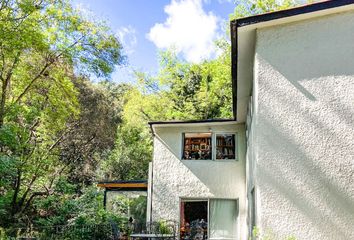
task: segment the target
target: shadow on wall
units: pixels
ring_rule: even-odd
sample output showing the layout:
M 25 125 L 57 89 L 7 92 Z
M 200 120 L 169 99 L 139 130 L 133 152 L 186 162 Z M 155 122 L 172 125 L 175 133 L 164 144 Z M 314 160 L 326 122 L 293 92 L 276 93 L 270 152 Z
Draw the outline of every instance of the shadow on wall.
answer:
M 317 239 L 354 239 L 354 127 L 354 89 L 353 85 L 354 81 L 354 32 L 347 29 L 354 24 L 353 13 L 335 15 L 342 24 L 334 24 L 329 21 L 324 24 L 318 24 L 321 19 L 307 22 L 281 26 L 260 31 L 261 45 L 257 46 L 257 59 L 260 65 L 259 77 L 260 83 L 260 101 L 257 127 L 262 135 L 257 135 L 259 142 L 256 147 L 261 150 L 257 168 L 258 180 L 264 191 L 261 196 L 266 199 L 261 204 L 271 205 L 266 213 L 269 217 L 263 216 L 264 224 L 283 233 L 297 229 L 304 239 L 309 237 L 305 235 L 315 231 L 322 236 L 313 236 Z M 285 200 L 287 208 L 281 205 Z M 301 219 L 309 219 L 301 223 Z M 279 200 L 283 202 L 271 202 Z
M 191 166 L 186 165 L 185 161 L 181 161 L 181 154 L 179 155 L 170 147 L 168 143 L 166 143 L 157 133 L 155 136 L 166 149 L 167 151 L 173 159 L 171 162 L 174 166 L 171 165 L 169 169 L 164 169 L 168 171 L 167 175 L 168 174 L 172 174 L 172 175 L 176 174 L 173 170 L 175 166 L 184 168 L 185 172 L 189 174 L 191 174 L 203 184 L 205 188 L 209 188 L 209 187 L 205 184 L 207 183 L 208 176 L 201 174 L 201 171 L 192 171 L 194 170 L 189 167 Z M 203 164 L 202 160 L 196 160 L 193 162 L 200 161 L 200 164 Z M 209 189 L 210 195 L 211 193 L 210 189 Z M 182 143 L 183 142 L 179 143 L 182 144 Z
M 233 183 L 238 180 L 238 184 L 245 184 L 245 177 L 244 162 L 239 159 L 238 161 L 225 161 L 221 163 L 217 161 L 203 160 L 189 160 L 181 161 L 181 156 L 177 155 L 175 151 L 169 147 L 168 143 L 163 140 L 161 136 L 155 135 L 158 139 L 163 145 L 169 153 L 173 161 L 170 162 L 169 170 L 166 169 L 166 174 L 178 174 L 182 171 L 174 172 L 173 169 L 179 168 L 183 170 L 189 177 L 194 179 L 194 183 L 199 182 L 203 188 L 200 191 L 200 195 L 203 196 L 207 195 L 210 197 L 220 197 L 220 194 L 225 195 L 226 192 L 230 194 L 235 192 L 235 186 L 229 183 Z M 191 188 L 194 186 L 188 185 L 189 181 L 186 185 L 187 188 Z M 244 141 L 243 137 L 239 137 L 239 141 Z M 184 188 L 179 181 L 180 187 Z M 244 158 L 243 156 L 241 157 L 242 153 L 239 158 Z M 244 180 L 240 183 L 240 179 Z M 194 194 L 197 195 L 198 191 Z M 230 198 L 232 196 L 226 196 Z
M 316 101 L 316 97 L 301 84 L 301 82 L 317 78 L 332 76 L 354 76 L 354 70 L 353 64 L 354 58 L 354 49 L 353 45 L 354 39 L 354 31 L 349 31 L 354 24 L 353 12 L 341 14 L 339 18 L 337 14 L 333 18 L 327 17 L 324 23 L 322 18 L 306 22 L 305 26 L 303 22 L 278 27 L 265 30 L 259 32 L 262 39 L 262 44 L 258 47 L 257 52 L 267 62 L 276 69 L 295 87 L 305 96 L 312 101 Z
M 185 185 L 191 188 L 195 184 L 197 184 L 204 194 L 212 195 L 211 191 L 205 183 L 186 166 L 182 163 L 184 162 L 178 160 L 179 158 L 167 144 L 157 135 L 155 137 L 157 138 L 162 146 L 155 145 L 156 148 L 164 148 L 163 156 L 158 156 L 164 161 L 159 167 L 158 165 L 159 171 L 154 173 L 154 178 L 158 177 L 161 180 L 165 181 L 162 185 L 160 181 L 159 184 L 154 183 L 153 188 L 153 220 L 163 219 L 172 220 L 178 220 L 179 216 L 179 205 L 176 205 L 176 202 L 171 200 L 179 197 L 180 192 L 178 191 L 181 187 L 183 180 L 183 173 L 189 176 L 187 180 L 190 181 Z M 155 169 L 157 163 L 155 161 L 154 166 Z M 178 176 L 181 174 L 182 172 L 182 176 Z
M 354 235 L 354 229 L 352 225 L 354 221 L 354 196 L 353 179 L 354 175 L 353 162 L 350 156 L 339 156 L 342 147 L 348 152 L 353 152 L 353 142 L 348 140 L 353 139 L 352 112 L 341 112 L 341 106 L 350 110 L 350 106 L 336 103 L 333 107 L 331 101 L 322 103 L 325 108 L 324 113 L 330 113 L 346 119 L 340 127 L 347 129 L 345 132 L 342 128 L 340 133 L 327 124 L 326 114 L 322 117 L 315 111 L 309 111 L 301 103 L 304 99 L 295 99 L 281 89 L 273 86 L 264 87 L 267 96 L 273 96 L 271 103 L 265 103 L 260 106 L 260 114 L 257 120 L 260 124 L 258 128 L 263 130 L 259 137 L 260 147 L 265 158 L 270 161 L 258 163 L 257 170 L 260 181 L 264 186 L 284 198 L 312 223 L 311 227 L 315 227 L 326 237 L 333 236 L 337 239 L 352 239 Z M 281 110 L 290 106 L 294 108 L 284 123 L 279 116 L 288 112 L 274 114 L 274 106 Z M 327 165 L 322 162 L 321 155 L 330 154 L 332 156 L 325 156 L 327 160 L 332 158 L 333 164 Z M 299 134 L 299 127 L 308 127 L 309 131 Z M 343 182 L 339 181 L 343 179 L 342 174 L 347 175 L 344 179 L 349 186 L 343 186 Z M 311 152 L 316 151 L 323 151 L 317 156 Z M 313 100 L 312 94 L 307 96 L 308 100 Z M 299 81 L 294 79 L 287 79 L 291 82 Z M 331 95 L 331 90 L 326 93 L 320 93 Z M 271 226 L 275 223 L 266 222 Z M 296 88 L 303 93 L 302 88 Z M 312 109 L 321 112 L 322 109 Z M 295 126 L 298 122 L 302 126 Z M 311 77 L 316 77 L 315 72 Z M 332 176 L 329 172 L 336 173 Z M 270 84 L 264 81 L 265 85 Z M 342 161 L 338 163 L 338 158 Z

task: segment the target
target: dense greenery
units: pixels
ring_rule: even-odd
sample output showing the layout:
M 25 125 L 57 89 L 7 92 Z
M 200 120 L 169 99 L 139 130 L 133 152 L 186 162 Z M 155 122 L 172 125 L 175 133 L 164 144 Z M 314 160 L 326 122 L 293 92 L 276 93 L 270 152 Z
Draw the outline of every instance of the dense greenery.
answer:
M 148 165 L 152 156 L 152 140 L 147 121 L 154 120 L 228 118 L 232 116 L 230 61 L 230 45 L 227 34 L 215 43 L 219 49 L 220 55 L 215 59 L 196 64 L 187 63 L 171 50 L 160 52 L 160 72 L 154 77 L 141 72 L 136 73 L 137 84 L 119 84 L 108 80 L 116 65 L 125 64 L 121 43 L 103 22 L 96 22 L 72 7 L 68 0 L 5 0 L 0 2 L 0 204 L 0 231 L 13 232 L 15 227 L 93 224 L 107 224 L 113 219 L 121 222 L 120 216 L 109 214 L 102 207 L 102 192 L 92 185 L 101 179 L 146 179 Z M 297 4 L 295 0 L 278 1 L 274 0 L 236 1 L 237 6 L 230 18 L 239 17 L 287 7 Z
M 113 71 L 115 65 L 123 63 L 124 57 L 121 53 L 121 44 L 103 23 L 89 21 L 79 12 L 73 9 L 70 4 L 63 0 L 31 0 L 15 1 L 10 0 L 0 2 L 0 69 L 1 91 L 0 114 L 0 193 L 0 225 L 6 228 L 20 224 L 33 224 L 44 210 L 38 207 L 42 201 L 58 200 L 57 194 L 61 193 L 59 189 L 62 181 L 73 184 L 73 194 L 68 194 L 69 199 L 82 192 L 81 188 L 92 179 L 98 159 L 96 159 L 103 151 L 111 149 L 115 140 L 115 130 L 120 120 L 119 111 L 110 109 L 112 105 L 111 99 L 115 93 L 111 93 L 105 85 L 96 86 L 84 79 L 91 76 L 106 77 Z M 45 217 L 50 218 L 47 214 L 59 217 L 56 211 L 46 211 Z M 107 130 L 114 134 L 107 135 Z

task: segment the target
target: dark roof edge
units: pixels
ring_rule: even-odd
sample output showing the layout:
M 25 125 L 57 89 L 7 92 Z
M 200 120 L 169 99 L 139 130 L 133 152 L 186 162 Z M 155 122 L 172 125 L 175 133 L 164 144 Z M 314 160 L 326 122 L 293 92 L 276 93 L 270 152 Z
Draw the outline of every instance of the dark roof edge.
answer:
M 237 120 L 237 70 L 237 58 L 238 44 L 237 31 L 237 27 L 236 22 L 232 21 L 230 22 L 231 42 L 231 69 L 232 89 L 232 98 L 233 116 L 234 120 Z
M 234 119 L 206 119 L 202 120 L 180 120 L 162 121 L 151 121 L 147 123 L 151 126 L 151 125 L 162 124 L 160 125 L 167 124 L 180 124 L 197 123 L 206 123 L 223 122 L 232 122 L 236 120 Z
M 328 1 L 319 2 L 305 5 L 288 9 L 272 12 L 262 14 L 243 18 L 236 19 L 231 21 L 238 27 L 241 27 L 262 22 L 264 22 L 292 16 L 309 13 L 343 6 L 353 4 L 354 0 L 326 0 Z

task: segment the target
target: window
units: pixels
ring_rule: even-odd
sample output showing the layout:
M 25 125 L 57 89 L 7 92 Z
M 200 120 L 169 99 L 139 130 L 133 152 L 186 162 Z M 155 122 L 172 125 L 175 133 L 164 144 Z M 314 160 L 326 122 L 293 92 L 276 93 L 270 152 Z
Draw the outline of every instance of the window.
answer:
M 189 160 L 211 160 L 212 158 L 212 134 L 210 133 L 185 133 L 184 136 L 184 148 L 183 155 L 182 159 Z
M 216 158 L 217 160 L 224 159 L 236 159 L 235 156 L 235 134 L 216 134 Z
M 210 240 L 230 239 L 235 240 L 237 239 L 237 226 L 238 208 L 237 201 L 235 200 L 215 199 L 211 199 L 209 205 L 209 222 L 210 220 L 209 226 L 209 230 Z
M 211 199 L 207 200 L 182 200 L 180 208 L 180 239 L 184 240 L 191 239 L 196 239 L 200 240 L 213 239 L 217 240 L 222 239 L 228 239 L 233 240 L 237 239 L 237 229 L 238 207 L 237 200 L 219 199 Z
M 236 154 L 236 134 L 230 133 L 183 133 L 183 148 L 182 159 L 185 160 L 235 160 L 237 155 Z

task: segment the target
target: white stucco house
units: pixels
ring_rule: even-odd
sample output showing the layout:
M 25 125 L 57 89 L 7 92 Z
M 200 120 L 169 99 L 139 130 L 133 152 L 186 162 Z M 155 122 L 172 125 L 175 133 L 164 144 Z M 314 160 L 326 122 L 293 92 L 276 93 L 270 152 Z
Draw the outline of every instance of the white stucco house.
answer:
M 264 234 L 272 235 L 276 240 L 293 235 L 296 239 L 341 240 L 354 239 L 354 0 L 335 0 L 312 4 L 292 9 L 239 19 L 231 22 L 234 119 L 218 120 L 150 122 L 154 137 L 154 154 L 149 176 L 148 197 L 148 216 L 150 220 L 168 219 L 177 221 L 181 224 L 180 239 L 247 239 L 255 226 Z

